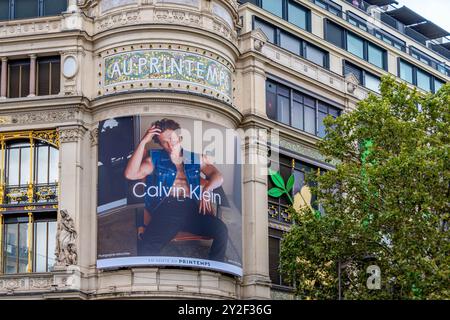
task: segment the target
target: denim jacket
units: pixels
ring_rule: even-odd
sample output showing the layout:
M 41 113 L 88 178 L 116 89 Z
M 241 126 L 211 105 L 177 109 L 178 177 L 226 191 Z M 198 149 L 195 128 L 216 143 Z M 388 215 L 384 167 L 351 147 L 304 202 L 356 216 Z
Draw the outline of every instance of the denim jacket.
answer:
M 146 188 L 153 186 L 157 188 L 164 187 L 168 190 L 173 184 L 175 180 L 177 172 L 175 164 L 171 161 L 170 156 L 165 150 L 159 149 L 149 151 L 154 167 L 153 173 L 146 177 Z M 200 199 L 200 159 L 198 154 L 186 150 L 182 150 L 184 167 L 187 183 L 192 193 L 192 198 L 196 200 Z M 158 197 L 150 197 L 147 192 L 144 199 L 145 201 L 145 207 L 151 213 L 155 211 L 166 197 L 166 193 L 162 192 Z M 186 196 L 191 196 L 189 192 Z

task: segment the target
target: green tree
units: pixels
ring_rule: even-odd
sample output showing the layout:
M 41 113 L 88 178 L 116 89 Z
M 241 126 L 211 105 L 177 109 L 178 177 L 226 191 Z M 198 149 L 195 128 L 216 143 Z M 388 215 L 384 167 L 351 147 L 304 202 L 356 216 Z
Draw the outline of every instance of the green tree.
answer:
M 336 119 L 326 118 L 327 135 L 319 144 L 320 151 L 336 168 L 318 176 L 309 176 L 315 186 L 314 191 L 325 212 L 320 216 L 306 208 L 299 212 L 291 211 L 295 223 L 282 242 L 280 269 L 293 283 L 300 299 L 337 299 L 339 282 L 338 269 L 341 270 L 342 299 L 450 299 L 450 243 L 449 239 L 450 197 L 450 84 L 446 84 L 435 94 L 424 95 L 386 76 L 380 85 L 381 96 L 372 95 L 359 103 L 356 110 L 342 115 Z M 366 287 L 370 275 L 365 271 L 369 265 L 378 265 L 381 271 L 381 290 L 370 290 Z

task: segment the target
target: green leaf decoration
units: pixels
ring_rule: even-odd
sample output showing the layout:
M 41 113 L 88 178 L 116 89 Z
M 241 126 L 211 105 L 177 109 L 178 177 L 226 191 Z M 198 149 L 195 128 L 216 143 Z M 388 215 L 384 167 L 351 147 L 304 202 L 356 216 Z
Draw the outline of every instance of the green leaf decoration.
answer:
M 291 191 L 294 185 L 295 181 L 294 175 L 291 175 L 288 180 L 286 186 L 286 191 L 289 192 Z
M 283 189 L 278 188 L 274 187 L 275 188 L 271 188 L 268 192 L 268 194 L 272 197 L 278 198 L 279 197 L 285 192 Z
M 285 186 L 284 181 L 282 177 L 278 172 L 275 172 L 271 174 L 271 178 L 274 184 L 278 187 L 284 190 L 285 188 Z
M 314 213 L 316 219 L 320 219 L 321 217 L 322 216 L 320 211 L 319 210 L 315 210 Z

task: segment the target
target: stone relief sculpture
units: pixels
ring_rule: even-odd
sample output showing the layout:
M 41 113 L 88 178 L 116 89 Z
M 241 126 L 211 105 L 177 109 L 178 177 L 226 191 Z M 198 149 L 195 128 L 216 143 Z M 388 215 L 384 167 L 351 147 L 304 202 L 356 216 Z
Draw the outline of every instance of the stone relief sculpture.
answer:
M 76 243 L 77 233 L 75 229 L 75 225 L 73 220 L 68 213 L 67 210 L 60 210 L 60 221 L 58 222 L 57 235 L 57 241 L 55 253 L 56 257 L 56 266 L 62 266 L 77 265 L 77 252 Z

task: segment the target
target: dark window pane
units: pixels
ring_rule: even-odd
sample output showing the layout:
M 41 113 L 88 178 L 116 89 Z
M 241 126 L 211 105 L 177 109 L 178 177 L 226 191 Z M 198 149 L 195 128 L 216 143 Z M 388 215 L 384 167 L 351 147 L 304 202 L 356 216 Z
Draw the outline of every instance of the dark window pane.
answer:
M 278 96 L 277 104 L 278 106 L 278 115 L 277 119 L 281 122 L 289 125 L 290 123 L 290 113 L 289 102 L 289 98 L 279 95 Z
M 25 97 L 29 95 L 29 91 L 30 75 L 30 65 L 28 64 L 24 65 L 22 65 L 21 70 L 21 97 Z
M 38 90 L 38 95 L 48 95 L 50 86 L 49 87 L 50 78 L 49 80 L 50 74 L 50 63 L 45 61 L 39 61 L 38 64 L 38 74 L 37 78 L 38 82 L 37 84 Z
M 305 126 L 304 130 L 307 132 L 315 135 L 316 133 L 315 126 L 316 128 L 315 121 L 316 118 L 315 113 L 315 109 L 310 107 L 305 106 L 305 112 L 304 116 L 305 122 Z
M 362 69 L 346 61 L 345 60 L 344 69 L 344 76 L 345 76 L 351 73 L 355 75 L 361 85 L 363 84 L 363 74 Z
M 315 108 L 315 99 L 312 98 L 307 96 L 304 96 L 304 104 L 311 107 Z
M 276 85 L 272 83 L 268 82 L 266 84 L 266 109 L 267 115 L 270 119 L 274 120 L 278 120 L 277 119 L 276 92 Z
M 20 69 L 21 71 L 20 65 L 13 65 L 9 66 L 9 97 L 12 98 L 16 98 L 20 96 L 20 91 L 19 93 L 20 85 Z
M 285 49 L 289 51 L 298 55 L 300 55 L 300 48 L 301 42 L 299 39 L 284 32 L 281 32 L 280 39 L 280 46 Z
M 5 20 L 9 19 L 9 0 L 0 0 L 0 20 Z
M 332 107 L 329 107 L 329 114 L 334 118 L 338 117 L 340 114 L 340 110 L 336 108 Z
M 58 60 L 57 62 L 53 62 L 51 65 L 51 94 L 58 94 L 60 91 L 60 63 Z
M 15 0 L 15 18 L 22 18 L 37 17 L 38 15 L 38 0 Z
M 292 111 L 292 126 L 301 130 L 303 130 L 303 105 L 300 103 L 295 101 L 293 102 Z
M 262 0 L 262 8 L 280 17 L 282 17 L 282 14 L 283 2 L 279 0 Z
M 322 50 L 321 50 L 316 47 L 309 44 L 306 47 L 306 58 L 310 61 L 315 63 L 323 67 L 326 67 L 325 63 L 326 61 L 326 53 Z
M 343 42 L 343 32 L 344 34 L 343 28 L 329 21 L 327 21 L 326 26 L 325 34 L 326 36 L 326 40 L 334 44 L 339 47 L 343 48 L 344 47 Z
M 297 5 L 290 1 L 288 5 L 288 21 L 296 25 L 301 28 L 306 30 L 307 28 L 307 22 L 309 13 L 308 10 L 298 5 Z
M 281 281 L 278 269 L 279 265 L 279 258 L 280 250 L 279 251 L 280 244 L 280 240 L 276 238 L 272 237 L 269 237 L 269 272 L 272 283 L 277 284 L 281 284 Z
M 44 15 L 48 16 L 49 15 L 59 15 L 61 12 L 66 11 L 67 7 L 67 0 L 44 0 Z
M 268 41 L 272 43 L 275 43 L 275 28 L 268 24 L 261 21 L 257 19 L 255 19 L 254 24 L 254 28 L 255 30 L 259 28 L 260 29 L 265 33 L 268 38 Z

